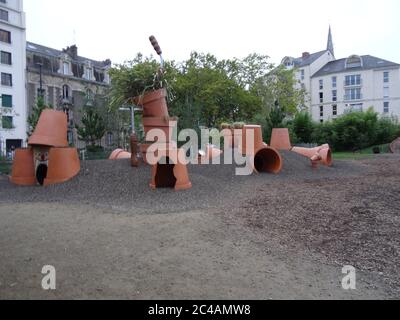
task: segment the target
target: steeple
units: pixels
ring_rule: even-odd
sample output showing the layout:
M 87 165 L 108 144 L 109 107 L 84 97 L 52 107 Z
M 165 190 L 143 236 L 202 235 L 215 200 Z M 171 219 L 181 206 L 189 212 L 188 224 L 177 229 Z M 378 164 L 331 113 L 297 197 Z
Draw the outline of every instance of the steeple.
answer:
M 331 26 L 329 26 L 329 30 L 327 46 L 327 50 L 328 50 L 333 54 L 331 55 L 335 56 L 334 49 L 333 39 L 331 30 Z

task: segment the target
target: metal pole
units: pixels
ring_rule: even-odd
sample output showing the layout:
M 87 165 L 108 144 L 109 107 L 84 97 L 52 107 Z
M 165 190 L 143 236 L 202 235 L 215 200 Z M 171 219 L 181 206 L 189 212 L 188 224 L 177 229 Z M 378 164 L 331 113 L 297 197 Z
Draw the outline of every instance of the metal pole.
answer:
M 135 114 L 134 116 L 135 109 L 134 111 L 135 107 L 136 106 L 132 106 L 130 107 L 131 111 L 131 124 L 132 132 L 130 133 L 135 134 Z

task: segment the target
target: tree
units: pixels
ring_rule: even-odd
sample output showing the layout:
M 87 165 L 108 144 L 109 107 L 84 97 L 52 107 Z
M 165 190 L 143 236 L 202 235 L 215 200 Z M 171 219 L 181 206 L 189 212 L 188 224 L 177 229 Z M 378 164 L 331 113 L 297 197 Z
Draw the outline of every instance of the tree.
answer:
M 36 101 L 36 103 L 34 107 L 33 105 L 32 111 L 27 121 L 28 125 L 28 130 L 27 134 L 29 138 L 33 133 L 36 127 L 39 120 L 41 114 L 43 110 L 48 109 L 52 109 L 51 105 L 48 106 L 46 105 L 43 97 L 39 96 Z
M 299 142 L 304 143 L 310 143 L 312 140 L 312 136 L 314 128 L 314 126 L 313 121 L 311 115 L 307 112 L 303 111 L 296 114 L 292 124 L 293 131 Z
M 82 127 L 77 125 L 76 127 L 78 134 L 79 139 L 84 141 L 92 147 L 96 146 L 96 142 L 102 138 L 106 132 L 106 127 L 103 119 L 93 108 L 89 108 L 85 111 L 81 121 L 83 126 Z

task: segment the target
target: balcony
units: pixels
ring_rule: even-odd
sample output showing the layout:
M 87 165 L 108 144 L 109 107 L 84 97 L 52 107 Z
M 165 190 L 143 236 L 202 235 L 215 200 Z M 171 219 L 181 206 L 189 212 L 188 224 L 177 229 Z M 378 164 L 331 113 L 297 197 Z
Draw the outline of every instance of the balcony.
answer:
M 359 87 L 363 85 L 363 81 L 364 80 L 360 79 L 356 81 L 346 81 L 345 79 L 344 83 L 344 87 Z

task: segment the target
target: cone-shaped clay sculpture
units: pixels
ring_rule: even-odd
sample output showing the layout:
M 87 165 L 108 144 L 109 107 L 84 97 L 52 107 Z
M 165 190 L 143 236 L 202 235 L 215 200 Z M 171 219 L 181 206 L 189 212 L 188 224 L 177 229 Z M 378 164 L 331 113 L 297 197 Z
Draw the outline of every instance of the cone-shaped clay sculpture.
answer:
M 24 186 L 29 186 L 36 185 L 35 169 L 34 164 L 33 150 L 31 148 L 27 149 L 18 149 L 15 151 L 15 155 L 12 168 L 12 172 L 10 180 L 13 184 Z
M 128 152 L 122 149 L 115 149 L 111 154 L 109 158 L 109 160 L 116 160 L 127 159 L 131 159 L 131 153 Z
M 289 131 L 286 127 L 281 129 L 273 129 L 271 139 L 270 146 L 278 150 L 284 150 L 288 151 L 292 149 L 290 138 Z
M 390 144 L 390 152 L 396 154 L 396 153 L 400 153 L 400 138 L 397 139 Z
M 66 114 L 62 112 L 49 109 L 42 110 L 42 112 L 36 127 L 32 135 L 29 139 L 28 144 L 32 146 L 36 145 L 52 147 L 68 147 L 67 134 L 67 118 Z
M 168 142 L 172 140 L 172 136 L 175 129 L 177 125 L 177 121 L 172 121 L 167 117 L 144 117 L 143 120 L 144 131 L 146 136 L 146 141 L 151 142 L 157 141 L 158 142 Z M 158 136 L 156 130 L 160 130 L 163 136 Z M 155 134 L 158 137 L 154 137 Z
M 80 171 L 80 163 L 78 154 L 77 149 L 73 148 L 51 148 L 49 155 L 49 164 L 46 179 L 45 177 L 44 184 L 45 186 L 62 183 L 67 181 L 71 179 L 77 175 Z
M 182 149 L 170 148 L 160 148 L 157 153 L 158 163 L 152 166 L 152 180 L 149 186 L 153 189 L 160 188 L 173 188 L 177 191 L 190 189 L 192 185 L 189 179 L 189 176 L 185 159 L 185 151 Z
M 281 156 L 279 152 L 275 149 L 270 147 L 263 142 L 262 127 L 257 125 L 247 125 L 243 128 L 242 147 L 242 154 L 249 156 L 254 156 L 254 170 L 259 173 L 269 173 L 278 174 L 282 169 L 283 165 L 283 161 Z M 254 140 L 250 140 L 253 136 Z
M 143 107 L 143 117 L 167 117 L 169 116 L 168 112 L 168 108 L 166 99 L 167 95 L 167 91 L 165 89 L 161 89 L 156 91 L 151 92 L 135 99 L 136 104 Z
M 329 145 L 326 144 L 319 147 L 313 148 L 309 148 L 293 147 L 292 150 L 294 152 L 304 156 L 310 159 L 314 165 L 317 161 L 323 165 L 328 166 L 332 166 L 333 162 L 333 159 L 331 150 Z

